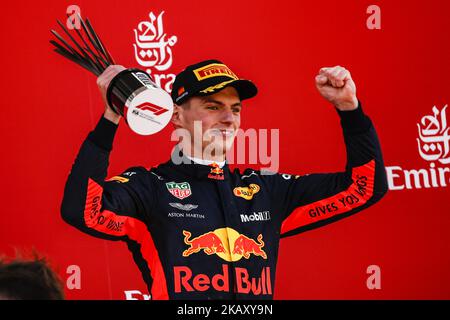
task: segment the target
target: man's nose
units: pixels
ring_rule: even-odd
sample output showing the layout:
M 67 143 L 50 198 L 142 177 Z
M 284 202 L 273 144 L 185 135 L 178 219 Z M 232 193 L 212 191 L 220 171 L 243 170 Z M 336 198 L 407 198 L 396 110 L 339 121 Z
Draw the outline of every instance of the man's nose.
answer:
M 232 110 L 227 108 L 225 108 L 222 110 L 221 117 L 221 122 L 228 123 L 232 123 L 234 120 L 234 118 Z

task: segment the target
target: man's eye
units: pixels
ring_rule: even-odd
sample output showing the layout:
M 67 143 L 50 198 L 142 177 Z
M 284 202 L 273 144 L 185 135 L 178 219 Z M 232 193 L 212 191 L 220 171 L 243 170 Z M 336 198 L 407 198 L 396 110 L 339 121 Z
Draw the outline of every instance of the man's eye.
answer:
M 207 106 L 207 109 L 212 110 L 217 110 L 220 109 L 216 106 Z
M 240 113 L 241 111 L 241 109 L 239 108 L 235 108 L 231 110 L 235 113 Z

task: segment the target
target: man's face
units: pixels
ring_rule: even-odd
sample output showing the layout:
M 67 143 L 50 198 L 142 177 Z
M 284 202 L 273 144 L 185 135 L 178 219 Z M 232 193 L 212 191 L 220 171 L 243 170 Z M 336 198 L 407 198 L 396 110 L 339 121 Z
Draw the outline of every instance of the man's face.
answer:
M 202 152 L 202 158 L 208 158 L 208 154 L 212 154 L 213 157 L 220 157 L 224 156 L 227 150 L 231 147 L 240 125 L 240 114 L 242 106 L 236 89 L 232 87 L 227 87 L 222 90 L 214 94 L 202 97 L 193 97 L 188 100 L 183 107 L 176 106 L 172 121 L 177 129 L 180 128 L 186 129 L 189 133 L 191 138 L 191 155 L 197 157 L 199 153 L 195 154 L 193 152 Z M 197 134 L 194 134 L 195 123 L 197 123 Z M 202 141 L 193 141 L 199 137 Z M 199 129 L 200 127 L 202 136 L 199 136 Z

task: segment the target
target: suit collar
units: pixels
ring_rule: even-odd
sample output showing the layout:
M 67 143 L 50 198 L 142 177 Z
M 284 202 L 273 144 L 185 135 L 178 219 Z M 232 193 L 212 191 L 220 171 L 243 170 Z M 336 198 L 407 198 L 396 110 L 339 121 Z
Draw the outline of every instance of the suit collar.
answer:
M 230 174 L 228 165 L 226 160 L 221 168 L 218 163 L 204 164 L 196 163 L 184 154 L 177 145 L 172 153 L 171 159 L 162 165 L 171 169 L 169 170 L 175 170 L 187 176 L 196 178 L 202 180 L 215 180 L 220 181 L 229 179 Z

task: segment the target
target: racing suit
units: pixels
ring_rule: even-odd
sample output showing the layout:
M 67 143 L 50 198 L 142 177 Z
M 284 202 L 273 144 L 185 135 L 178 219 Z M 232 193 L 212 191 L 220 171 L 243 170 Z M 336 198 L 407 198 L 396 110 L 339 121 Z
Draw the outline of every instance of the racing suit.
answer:
M 242 173 L 237 169 L 232 172 L 226 163 L 222 168 L 194 163 L 175 164 L 172 159 L 149 170 L 142 167 L 132 167 L 120 175 L 105 181 L 110 153 L 117 126 L 103 117 L 82 145 L 66 183 L 61 210 L 63 220 L 85 233 L 105 239 L 125 241 L 129 248 L 153 299 L 273 299 L 275 272 L 280 238 L 293 235 L 325 225 L 356 213 L 378 201 L 388 190 L 380 146 L 374 127 L 359 103 L 358 108 L 352 111 L 339 111 L 347 152 L 347 163 L 345 171 L 339 173 L 299 175 L 280 174 L 266 175 L 257 170 L 247 169 Z

